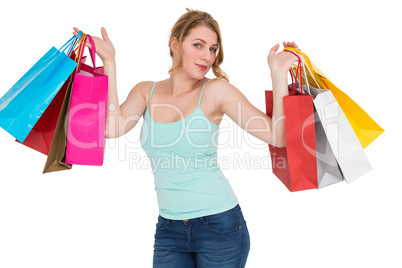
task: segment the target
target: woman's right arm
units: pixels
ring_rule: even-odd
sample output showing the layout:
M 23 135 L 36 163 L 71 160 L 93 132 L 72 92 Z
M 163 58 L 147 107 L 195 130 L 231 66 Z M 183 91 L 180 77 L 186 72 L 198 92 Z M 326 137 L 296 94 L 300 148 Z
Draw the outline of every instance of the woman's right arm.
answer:
M 102 27 L 101 32 L 103 40 L 98 37 L 92 36 L 96 47 L 96 52 L 103 61 L 104 69 L 104 75 L 108 75 L 108 99 L 106 113 L 106 121 L 105 138 L 116 138 L 125 134 L 135 126 L 146 109 L 146 105 L 144 96 L 142 93 L 147 82 L 143 82 L 139 83 L 132 89 L 127 98 L 121 106 L 119 103 L 117 91 L 116 73 L 115 50 L 107 34 L 106 29 Z M 78 34 L 80 30 L 74 26 L 74 34 Z M 85 46 L 89 47 L 91 46 L 88 41 Z

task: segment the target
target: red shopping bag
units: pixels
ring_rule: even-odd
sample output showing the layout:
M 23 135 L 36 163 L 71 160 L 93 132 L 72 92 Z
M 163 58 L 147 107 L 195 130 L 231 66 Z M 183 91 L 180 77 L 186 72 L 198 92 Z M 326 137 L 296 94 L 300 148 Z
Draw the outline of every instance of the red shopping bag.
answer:
M 32 129 L 22 144 L 23 144 L 29 147 L 46 155 L 48 155 L 55 128 L 56 126 L 62 103 L 64 99 L 69 81 L 67 80 L 60 90 L 46 109 L 45 111 Z M 15 141 L 19 142 L 18 140 Z
M 281 148 L 271 145 L 269 147 L 272 163 L 273 172 L 291 192 L 318 188 L 316 155 L 310 149 L 316 150 L 315 127 L 313 101 L 312 96 L 301 93 L 295 90 L 295 84 L 294 87 L 289 87 L 289 95 L 283 98 L 285 121 L 286 147 Z M 265 91 L 266 105 L 266 114 L 272 118 L 273 104 L 273 91 Z
M 52 101 L 46 109 L 23 142 L 24 145 L 42 153 L 48 155 L 50 147 L 55 130 L 58 119 L 63 102 L 68 88 L 69 80 L 67 80 L 56 95 Z M 73 61 L 76 57 L 75 52 L 73 51 L 70 57 Z M 75 72 L 74 70 L 72 76 Z M 19 142 L 18 140 L 15 141 Z M 85 61 L 85 59 L 82 60 Z

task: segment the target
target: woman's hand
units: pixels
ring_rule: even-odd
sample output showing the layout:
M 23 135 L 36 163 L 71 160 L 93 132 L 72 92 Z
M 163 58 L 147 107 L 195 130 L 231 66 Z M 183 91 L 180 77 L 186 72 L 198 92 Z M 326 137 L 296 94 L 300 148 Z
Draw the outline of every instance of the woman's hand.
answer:
M 277 50 L 278 52 L 279 44 L 277 44 L 273 47 L 272 47 L 269 53 L 267 58 L 269 67 L 270 67 L 271 71 L 272 74 L 276 74 L 278 73 L 282 74 L 287 73 L 290 68 L 292 67 L 293 63 L 297 61 L 299 59 L 293 54 L 288 52 L 282 51 L 276 54 Z M 286 47 L 293 47 L 298 48 L 298 46 L 293 42 L 283 42 L 283 46 Z
M 101 31 L 101 32 L 103 40 L 101 38 L 94 36 L 92 36 L 96 48 L 96 52 L 102 60 L 104 64 L 107 62 L 114 62 L 115 58 L 115 51 L 114 47 L 109 38 L 105 28 L 103 27 L 102 26 Z M 80 30 L 78 28 L 74 27 L 74 35 L 78 34 Z M 90 48 L 92 47 L 87 39 L 86 46 Z

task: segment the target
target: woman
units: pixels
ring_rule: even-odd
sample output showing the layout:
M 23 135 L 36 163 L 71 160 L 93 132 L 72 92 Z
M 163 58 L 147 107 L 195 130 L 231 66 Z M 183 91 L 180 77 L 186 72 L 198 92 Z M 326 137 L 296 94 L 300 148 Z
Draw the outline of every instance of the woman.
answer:
M 172 29 L 169 43 L 172 67 L 169 71 L 170 77 L 159 82 L 144 81 L 135 85 L 124 102 L 119 106 L 116 85 L 115 51 L 105 29 L 101 29 L 103 39 L 94 37 L 96 52 L 104 62 L 104 72 L 109 78 L 109 87 L 106 138 L 115 138 L 123 135 L 133 128 L 142 115 L 144 119 L 141 131 L 141 145 L 151 160 L 155 181 L 155 187 L 158 199 L 159 213 L 155 236 L 153 266 L 161 267 L 244 267 L 250 247 L 250 241 L 246 223 L 236 197 L 228 181 L 216 164 L 217 139 L 219 132 L 219 125 L 224 114 L 227 115 L 246 131 L 263 141 L 281 147 L 285 146 L 283 114 L 283 97 L 288 95 L 287 83 L 287 72 L 296 60 L 294 54 L 283 52 L 276 53 L 280 45 L 275 45 L 269 52 L 268 59 L 274 91 L 274 101 L 273 118 L 269 117 L 252 105 L 240 91 L 228 82 L 228 77 L 219 67 L 223 60 L 222 40 L 218 24 L 208 13 L 187 9 L 188 12 L 181 16 Z M 211 68 L 217 78 L 211 80 L 205 77 Z M 171 159 L 167 166 L 155 165 L 161 160 Z M 293 43 L 285 43 L 282 45 L 298 47 Z M 186 166 L 180 165 L 184 161 L 188 161 Z M 80 31 L 74 27 L 75 35 Z

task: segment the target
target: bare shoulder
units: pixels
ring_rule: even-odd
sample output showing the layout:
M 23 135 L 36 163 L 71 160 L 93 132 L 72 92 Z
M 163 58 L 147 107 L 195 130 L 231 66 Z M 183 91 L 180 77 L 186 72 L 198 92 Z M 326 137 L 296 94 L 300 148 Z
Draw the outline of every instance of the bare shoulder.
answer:
M 246 99 L 239 89 L 238 89 L 228 81 L 220 79 L 214 79 L 210 81 L 209 81 L 207 85 L 209 87 L 208 91 L 210 96 L 212 97 L 214 101 L 216 106 L 222 111 L 222 107 L 226 104 L 228 103 Z
M 142 94 L 140 95 L 144 96 L 144 100 L 145 99 L 148 97 L 151 90 L 153 86 L 154 82 L 152 81 L 142 81 L 138 83 L 137 83 L 132 90 Z
M 222 79 L 212 79 L 208 81 L 207 86 L 215 88 L 226 88 L 232 85 L 227 81 Z
M 131 90 L 128 95 L 126 100 L 127 104 L 131 104 L 135 102 L 138 106 L 138 102 L 145 103 L 147 99 L 152 88 L 152 86 L 154 82 L 150 81 L 143 81 L 138 83 L 137 83 Z

